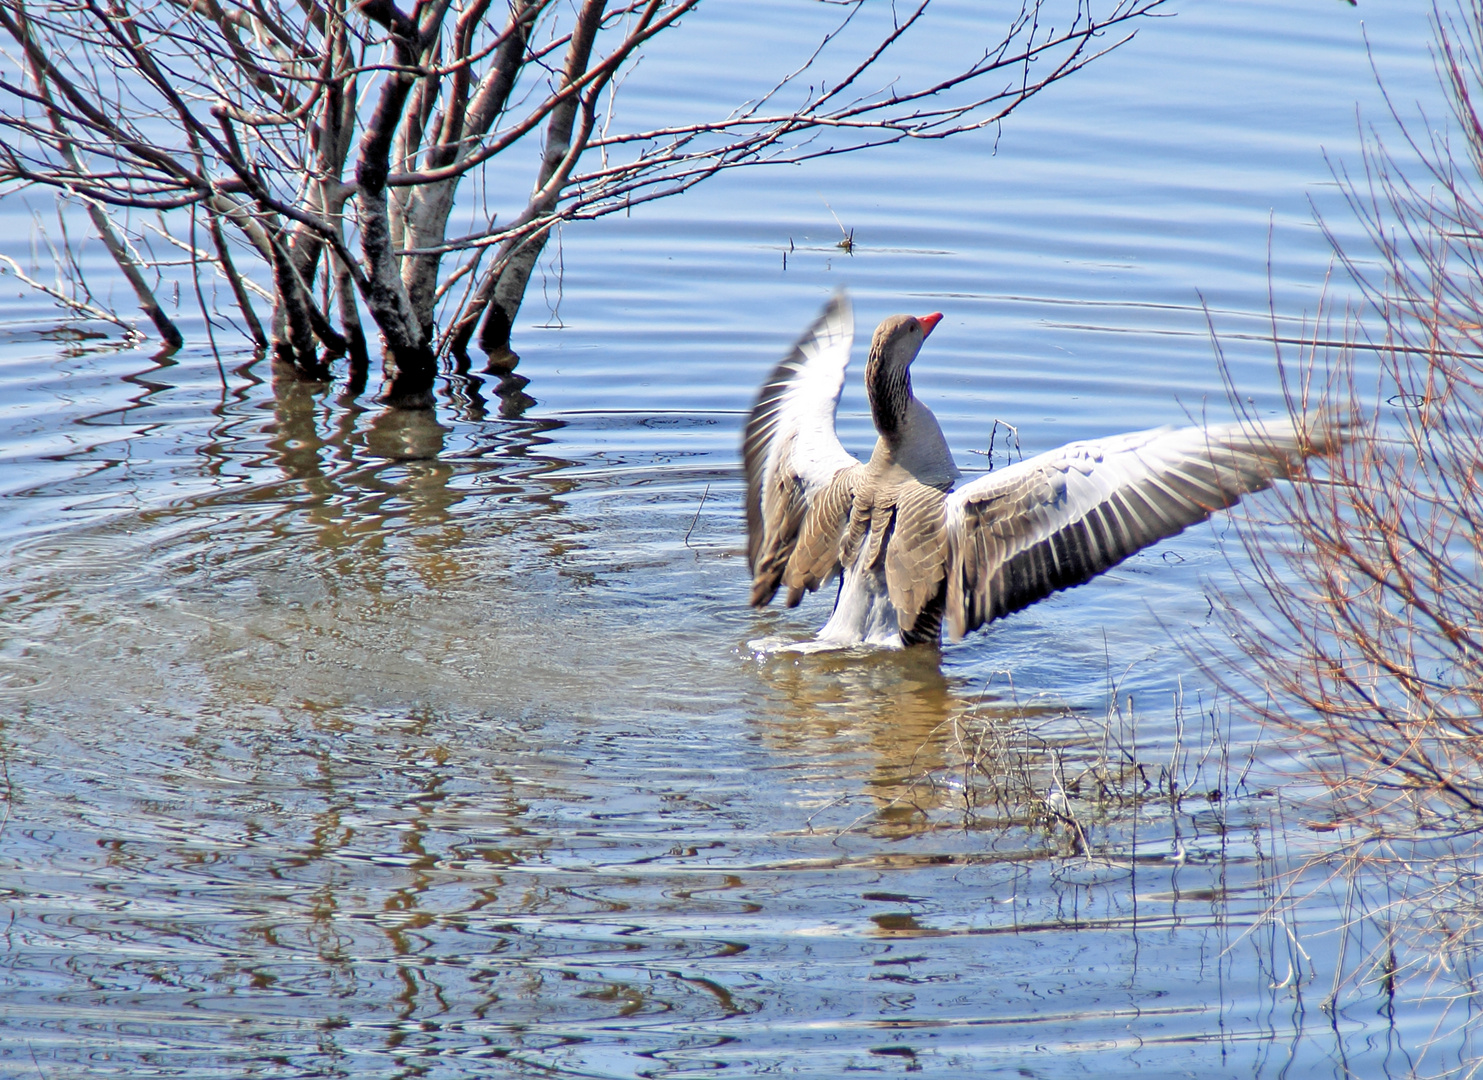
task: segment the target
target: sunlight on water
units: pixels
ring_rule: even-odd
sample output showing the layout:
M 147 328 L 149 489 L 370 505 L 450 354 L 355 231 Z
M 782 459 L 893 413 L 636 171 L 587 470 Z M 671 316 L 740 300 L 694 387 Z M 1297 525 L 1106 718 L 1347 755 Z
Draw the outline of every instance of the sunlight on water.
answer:
M 1405 94 L 1429 94 L 1424 8 L 1192 4 L 981 139 L 720 180 L 682 200 L 563 235 L 564 278 L 533 287 L 516 339 L 533 404 L 496 398 L 490 380 L 449 380 L 436 415 L 387 415 L 280 377 L 248 355 L 191 347 L 169 361 L 55 334 L 34 301 L 5 296 L 0 334 L 0 742 L 6 962 L 0 981 L 0 1061 L 7 1076 L 687 1076 L 767 1073 L 1404 1075 L 1429 1044 L 1438 1069 L 1468 1058 L 1470 1039 L 1436 1001 L 1381 1001 L 1372 984 L 1325 1014 L 1345 903 L 1338 885 L 1299 904 L 1271 876 L 1316 843 L 1279 751 L 1212 701 L 1186 651 L 1240 548 L 1221 518 L 942 653 L 759 654 L 753 640 L 806 641 L 829 613 L 828 595 L 793 610 L 748 611 L 737 436 L 757 382 L 837 284 L 854 289 L 862 334 L 899 309 L 945 311 L 915 376 L 967 470 L 1089 436 L 1227 412 L 1206 317 L 1259 410 L 1276 410 L 1267 289 L 1285 329 L 1315 312 L 1329 256 L 1305 200 L 1335 212 L 1322 153 L 1356 154 L 1355 102 L 1378 109 L 1357 19 L 1366 17 L 1381 68 Z M 695 57 L 658 54 L 634 105 L 652 110 Z M 864 452 L 872 438 L 856 367 L 840 416 L 846 446 Z M 741 9 L 718 7 L 716 26 L 740 52 L 775 47 Z M 22 256 L 27 212 L 8 207 L 6 250 Z M 859 236 L 853 255 L 839 250 L 835 214 Z M 975 13 L 949 8 L 946 34 Z

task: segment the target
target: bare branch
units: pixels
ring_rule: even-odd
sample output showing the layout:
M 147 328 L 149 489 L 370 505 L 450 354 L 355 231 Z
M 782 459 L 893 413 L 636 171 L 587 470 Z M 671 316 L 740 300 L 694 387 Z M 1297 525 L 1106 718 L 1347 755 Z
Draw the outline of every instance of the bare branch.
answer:
M 75 0 L 26 8 L 26 0 L 0 0 L 0 31 L 16 41 L 29 81 L 0 72 L 0 193 L 39 184 L 85 199 L 128 249 L 130 210 L 155 210 L 175 241 L 203 214 L 213 242 L 192 256 L 213 264 L 231 283 L 250 336 L 265 335 L 308 378 L 323 378 L 325 353 L 356 352 L 363 311 L 380 334 L 391 401 L 426 405 L 438 367 L 432 343 L 459 350 L 487 312 L 482 343 L 511 365 L 507 334 L 550 230 L 667 198 L 727 169 L 807 161 L 913 139 L 938 139 L 1000 123 L 1019 103 L 1128 40 L 1136 22 L 1163 0 L 1033 0 L 986 26 L 983 46 L 956 66 L 920 71 L 892 63 L 906 37 L 931 32 L 931 4 L 916 0 L 896 18 L 885 7 L 851 3 L 750 99 L 712 116 L 680 94 L 672 124 L 624 125 L 615 106 L 620 84 L 640 78 L 639 60 L 658 37 L 685 34 L 706 47 L 699 0 L 165 0 Z M 530 162 L 542 141 L 529 194 L 499 206 L 488 193 L 508 186 L 475 182 L 510 160 Z M 259 323 L 246 297 L 265 285 L 274 297 L 273 318 Z M 471 223 L 449 239 L 454 214 Z

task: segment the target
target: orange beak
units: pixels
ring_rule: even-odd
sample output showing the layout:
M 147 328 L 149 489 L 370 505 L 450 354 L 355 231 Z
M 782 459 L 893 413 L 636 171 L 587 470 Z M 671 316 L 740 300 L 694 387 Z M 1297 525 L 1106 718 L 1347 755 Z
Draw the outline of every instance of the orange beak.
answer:
M 918 318 L 918 322 L 923 327 L 924 338 L 929 335 L 943 317 L 942 313 L 938 312 L 923 316 Z

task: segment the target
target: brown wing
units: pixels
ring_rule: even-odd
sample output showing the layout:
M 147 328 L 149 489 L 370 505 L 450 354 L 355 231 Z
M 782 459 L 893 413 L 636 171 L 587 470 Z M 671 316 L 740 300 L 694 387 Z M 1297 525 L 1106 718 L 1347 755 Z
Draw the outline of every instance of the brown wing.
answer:
M 936 642 L 940 635 L 948 551 L 948 542 L 944 513 L 945 495 L 938 489 L 911 481 L 896 492 L 895 518 L 885 557 L 885 571 L 888 593 L 897 613 L 903 643 Z
M 839 471 L 829 485 L 810 501 L 797 534 L 797 539 L 781 581 L 788 587 L 787 607 L 797 606 L 805 592 L 811 592 L 830 579 L 840 568 L 840 548 L 853 504 L 856 485 L 864 466 L 856 465 Z M 753 604 L 758 602 L 754 591 Z
M 949 634 L 954 641 L 985 623 L 1021 609 L 1055 592 L 1090 580 L 1135 552 L 1233 505 L 1243 494 L 1267 487 L 1275 477 L 1290 477 L 1306 454 L 1326 452 L 1338 442 L 1333 428 L 1321 444 L 1290 423 L 1280 426 L 1227 425 L 1210 428 L 1160 429 L 1069 445 L 979 479 L 946 497 L 949 574 L 945 600 Z
M 798 586 L 789 579 L 790 603 L 798 602 L 793 591 L 816 588 L 838 565 L 819 575 L 824 539 L 837 517 L 837 501 L 810 519 L 810 508 L 819 496 L 829 490 L 839 473 L 860 463 L 841 446 L 833 426 L 853 337 L 853 312 L 847 296 L 840 291 L 829 302 L 820 316 L 763 384 L 746 425 L 743 448 L 747 487 L 748 563 L 753 575 L 751 602 L 756 607 L 768 604 L 789 570 L 801 532 L 808 531 L 811 551 L 798 565 Z

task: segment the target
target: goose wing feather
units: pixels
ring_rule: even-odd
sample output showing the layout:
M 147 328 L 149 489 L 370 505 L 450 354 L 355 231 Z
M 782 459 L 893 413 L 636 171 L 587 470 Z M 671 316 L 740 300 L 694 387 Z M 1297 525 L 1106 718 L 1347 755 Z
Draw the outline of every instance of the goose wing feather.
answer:
M 1307 426 L 1234 424 L 1205 428 L 1163 428 L 1071 444 L 977 479 L 945 498 L 948 574 L 945 616 L 952 641 L 992 620 L 1017 611 L 1054 592 L 1088 581 L 1146 546 L 1175 535 L 1249 493 L 1268 487 L 1274 478 L 1292 476 L 1305 454 L 1326 450 L 1313 444 Z
M 842 446 L 835 431 L 835 417 L 853 340 L 853 312 L 848 296 L 840 291 L 763 384 L 746 425 L 743 444 L 749 565 L 753 575 L 752 604 L 759 607 L 769 602 L 788 572 L 791 603 L 796 603 L 805 589 L 814 589 L 837 570 L 837 539 L 849 514 L 849 484 L 833 485 L 840 472 L 860 465 Z M 788 571 L 802 532 L 806 537 L 806 556 L 793 574 Z M 810 512 L 816 501 L 820 504 L 817 514 Z M 830 498 L 818 499 L 820 492 L 829 492 Z
M 893 531 L 885 556 L 885 574 L 889 595 L 896 610 L 904 644 L 939 641 L 943 607 L 943 581 L 947 567 L 948 541 L 944 523 L 944 494 L 937 489 L 913 481 L 906 484 L 896 495 Z

